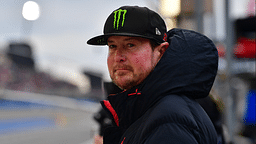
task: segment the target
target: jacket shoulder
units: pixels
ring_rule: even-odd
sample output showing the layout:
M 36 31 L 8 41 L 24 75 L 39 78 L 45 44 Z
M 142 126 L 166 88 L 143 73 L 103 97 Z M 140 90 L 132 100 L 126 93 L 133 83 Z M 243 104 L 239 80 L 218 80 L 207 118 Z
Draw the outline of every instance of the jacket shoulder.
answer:
M 168 137 L 172 134 L 173 140 L 178 140 L 179 136 L 182 135 L 184 136 L 184 140 L 206 143 L 211 143 L 215 141 L 214 139 L 217 137 L 215 129 L 207 115 L 201 107 L 196 101 L 185 96 L 171 95 L 165 97 L 158 102 L 152 109 L 150 113 L 146 114 L 147 116 L 145 123 L 143 132 L 147 138 L 150 139 L 159 140 L 152 137 Z M 160 134 L 159 132 L 163 130 L 167 134 Z
M 160 125 L 164 123 L 177 123 L 186 125 L 192 128 L 197 129 L 197 124 L 193 110 L 196 105 L 197 108 L 197 103 L 193 100 L 186 97 L 175 95 L 169 95 L 171 96 L 167 96 L 160 100 L 153 108 L 151 112 L 148 116 L 148 121 L 149 123 L 153 121 L 154 125 Z

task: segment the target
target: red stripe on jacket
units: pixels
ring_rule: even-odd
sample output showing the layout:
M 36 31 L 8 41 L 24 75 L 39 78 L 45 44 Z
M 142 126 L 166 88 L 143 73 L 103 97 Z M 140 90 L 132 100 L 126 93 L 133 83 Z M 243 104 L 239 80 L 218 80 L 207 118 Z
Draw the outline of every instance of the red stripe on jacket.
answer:
M 118 116 L 116 112 L 113 108 L 109 101 L 105 100 L 103 100 L 104 104 L 109 111 L 110 111 L 113 116 L 115 122 L 118 127 L 119 125 L 119 120 Z

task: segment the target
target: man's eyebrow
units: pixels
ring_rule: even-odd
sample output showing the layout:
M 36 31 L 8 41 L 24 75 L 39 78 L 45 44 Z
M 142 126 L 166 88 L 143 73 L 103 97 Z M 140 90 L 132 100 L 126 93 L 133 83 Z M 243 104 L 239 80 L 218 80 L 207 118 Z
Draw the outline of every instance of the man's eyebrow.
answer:
M 111 43 L 115 41 L 109 40 L 107 40 L 107 43 Z
M 124 41 L 137 40 L 137 39 L 133 37 L 129 37 L 129 38 L 124 39 Z

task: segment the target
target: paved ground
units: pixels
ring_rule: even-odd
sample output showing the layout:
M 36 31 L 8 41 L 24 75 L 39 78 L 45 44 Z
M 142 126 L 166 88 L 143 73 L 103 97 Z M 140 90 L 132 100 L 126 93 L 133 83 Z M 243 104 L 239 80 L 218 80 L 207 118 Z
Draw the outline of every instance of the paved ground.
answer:
M 48 108 L 44 109 L 27 109 L 19 110 L 15 109 L 7 110 L 0 110 L 0 140 L 1 144 L 87 144 L 92 143 L 92 137 L 96 134 L 97 128 L 97 124 L 93 121 L 92 116 L 92 112 L 81 110 L 77 110 L 66 108 Z

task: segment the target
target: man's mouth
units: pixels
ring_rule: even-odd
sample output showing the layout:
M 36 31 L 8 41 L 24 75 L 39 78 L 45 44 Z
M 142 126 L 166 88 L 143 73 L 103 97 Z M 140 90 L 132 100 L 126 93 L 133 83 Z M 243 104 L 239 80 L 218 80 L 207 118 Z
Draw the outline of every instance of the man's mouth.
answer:
M 126 68 L 116 68 L 118 69 L 114 69 L 117 70 L 129 70 Z
M 115 69 L 114 72 L 125 72 L 129 71 L 129 69 Z
M 128 66 L 122 67 L 118 67 L 118 66 L 114 68 L 114 72 L 125 72 L 133 70 L 132 69 L 132 68 Z

